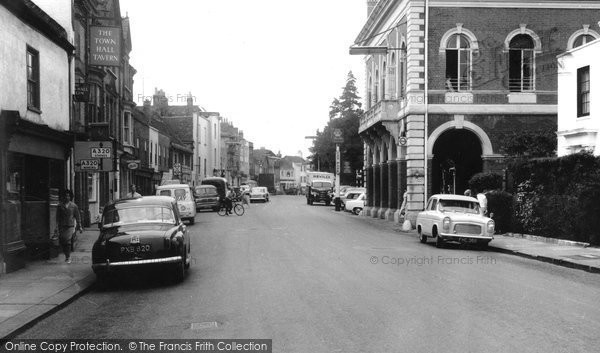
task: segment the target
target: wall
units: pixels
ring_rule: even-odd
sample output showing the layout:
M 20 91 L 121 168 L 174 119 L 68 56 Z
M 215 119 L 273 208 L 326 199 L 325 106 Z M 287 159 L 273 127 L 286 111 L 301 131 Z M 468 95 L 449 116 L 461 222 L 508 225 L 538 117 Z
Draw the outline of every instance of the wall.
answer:
M 68 57 L 66 51 L 35 30 L 23 23 L 5 8 L 0 5 L 0 31 L 2 38 L 2 44 L 0 48 L 0 78 L 0 108 L 7 110 L 18 110 L 21 117 L 40 124 L 45 124 L 54 129 L 62 131 L 69 129 L 69 72 Z M 41 114 L 27 109 L 26 48 L 27 44 L 39 52 L 40 70 L 40 104 Z

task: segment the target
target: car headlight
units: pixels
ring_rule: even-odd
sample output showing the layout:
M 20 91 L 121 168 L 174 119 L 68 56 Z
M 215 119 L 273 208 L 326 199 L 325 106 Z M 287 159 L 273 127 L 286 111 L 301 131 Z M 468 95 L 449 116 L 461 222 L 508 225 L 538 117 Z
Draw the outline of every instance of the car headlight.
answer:
M 451 221 L 449 217 L 445 217 L 443 220 L 442 224 L 444 232 L 445 231 L 449 231 L 450 229 L 450 225 Z
M 495 222 L 493 220 L 489 220 L 487 224 L 487 229 L 488 233 L 494 234 L 495 230 Z

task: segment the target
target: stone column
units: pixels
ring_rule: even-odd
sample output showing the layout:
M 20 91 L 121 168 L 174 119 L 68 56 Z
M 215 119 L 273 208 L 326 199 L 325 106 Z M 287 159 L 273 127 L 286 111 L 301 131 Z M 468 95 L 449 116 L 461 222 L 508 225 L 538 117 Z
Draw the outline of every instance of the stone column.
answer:
M 364 172 L 364 176 L 366 179 L 367 201 L 365 206 L 363 210 L 363 214 L 367 216 L 370 216 L 370 212 L 374 204 L 373 200 L 374 194 L 373 179 L 373 167 L 374 166 L 370 165 L 365 168 Z
M 394 214 L 397 209 L 398 191 L 398 176 L 397 178 L 398 161 L 392 160 L 388 162 L 388 193 L 389 205 L 385 215 L 385 219 L 390 220 L 394 220 Z
M 378 218 L 384 219 L 385 215 L 389 208 L 389 164 L 387 161 L 381 163 L 380 182 L 381 193 L 380 191 L 381 198 L 380 209 L 379 208 Z
M 378 217 L 378 213 L 381 206 L 381 165 L 377 164 L 373 166 L 373 207 L 371 211 L 371 216 L 375 218 Z

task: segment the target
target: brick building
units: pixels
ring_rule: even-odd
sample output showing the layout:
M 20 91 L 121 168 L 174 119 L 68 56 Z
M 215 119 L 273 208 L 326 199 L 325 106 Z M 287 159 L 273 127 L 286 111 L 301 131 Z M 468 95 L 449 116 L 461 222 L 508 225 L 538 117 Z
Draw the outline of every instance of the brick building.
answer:
M 413 221 L 423 208 L 427 197 L 436 193 L 463 193 L 471 176 L 482 171 L 502 173 L 506 166 L 503 142 L 509 136 L 518 132 L 543 129 L 557 129 L 557 55 L 573 47 L 599 37 L 597 23 L 600 16 L 600 1 L 478 1 L 367 0 L 368 18 L 351 49 L 351 54 L 365 55 L 366 71 L 366 96 L 365 113 L 361 120 L 359 130 L 365 146 L 365 175 L 367 180 L 368 200 L 365 215 L 397 220 L 404 190 L 408 191 L 407 218 Z

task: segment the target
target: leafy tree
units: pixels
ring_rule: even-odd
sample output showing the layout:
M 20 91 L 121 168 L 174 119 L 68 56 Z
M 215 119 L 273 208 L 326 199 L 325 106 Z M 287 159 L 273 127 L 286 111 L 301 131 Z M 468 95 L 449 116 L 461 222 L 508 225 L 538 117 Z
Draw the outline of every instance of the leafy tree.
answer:
M 350 71 L 347 76 L 346 83 L 340 97 L 333 99 L 330 109 L 329 116 L 330 120 L 321 133 L 318 129 L 317 135 L 310 150 L 311 154 L 310 159 L 314 169 L 320 166 L 320 171 L 335 172 L 335 145 L 333 142 L 333 133 L 334 129 L 341 129 L 343 134 L 344 143 L 340 145 L 341 161 L 349 161 L 353 171 L 363 168 L 363 143 L 358 133 L 360 118 L 363 112 L 355 84 L 356 79 Z M 354 175 L 347 175 L 341 174 L 341 179 L 342 183 L 353 183 L 354 179 Z
M 554 156 L 556 152 L 557 140 L 556 131 L 551 129 L 545 129 L 547 130 L 524 131 L 517 131 L 505 137 L 504 149 L 509 156 L 514 157 L 526 157 L 530 158 L 541 157 L 549 157 Z

